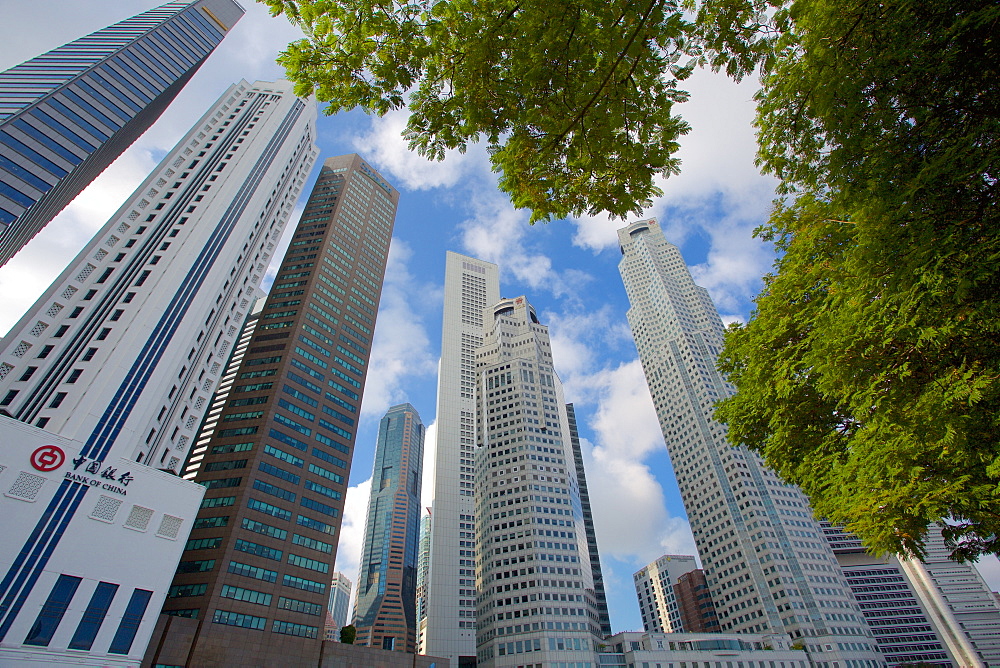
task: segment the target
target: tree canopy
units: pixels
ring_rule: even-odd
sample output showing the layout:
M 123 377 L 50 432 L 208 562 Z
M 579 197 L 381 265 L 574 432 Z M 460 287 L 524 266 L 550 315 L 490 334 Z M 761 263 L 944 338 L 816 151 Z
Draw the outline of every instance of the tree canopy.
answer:
M 530 209 L 532 222 L 586 213 L 637 214 L 658 192 L 653 178 L 678 171 L 677 141 L 688 129 L 673 107 L 688 97 L 679 86 L 697 64 L 722 69 L 736 78 L 758 73 L 759 166 L 780 179 L 781 200 L 759 234 L 782 252 L 748 323 L 729 332 L 722 366 L 740 391 L 721 405 L 716 415 L 729 425 L 731 440 L 759 451 L 771 466 L 810 495 L 816 512 L 854 531 L 874 550 L 920 553 L 928 524 L 945 519 L 957 558 L 1000 551 L 1000 384 L 997 190 L 1000 118 L 1000 5 L 988 0 L 492 0 L 261 0 L 302 27 L 307 37 L 290 45 L 280 59 L 301 95 L 314 94 L 333 112 L 358 107 L 380 114 L 408 106 L 407 136 L 411 146 L 432 159 L 485 139 L 501 185 L 517 207 Z
M 779 177 L 786 195 L 759 234 L 777 242 L 781 253 L 747 325 L 729 330 L 722 366 L 739 391 L 716 411 L 734 441 L 758 450 L 780 474 L 804 488 L 818 514 L 845 525 L 877 551 L 923 553 L 923 538 L 930 522 L 947 521 L 945 535 L 958 559 L 1000 550 L 1000 350 L 1000 227 L 997 214 L 1000 167 L 1000 88 L 996 85 L 1000 52 L 1000 5 L 982 1 L 812 2 L 792 4 L 790 29 L 778 40 L 758 98 L 759 157 L 763 168 Z
M 654 176 L 678 171 L 677 139 L 689 129 L 671 110 L 688 96 L 675 85 L 690 74 L 688 35 L 692 28 L 673 0 L 581 0 L 569 3 L 546 0 L 443 0 L 432 2 L 266 0 L 273 14 L 283 13 L 303 29 L 307 38 L 292 43 L 280 59 L 301 95 L 315 94 L 329 113 L 356 107 L 381 114 L 407 105 L 410 115 L 405 135 L 411 147 L 428 157 L 441 159 L 449 148 L 464 151 L 471 142 L 486 140 L 494 169 L 500 173 L 500 188 L 509 194 L 515 206 L 532 210 L 531 221 L 606 211 L 620 217 L 638 213 L 661 191 L 653 184 Z

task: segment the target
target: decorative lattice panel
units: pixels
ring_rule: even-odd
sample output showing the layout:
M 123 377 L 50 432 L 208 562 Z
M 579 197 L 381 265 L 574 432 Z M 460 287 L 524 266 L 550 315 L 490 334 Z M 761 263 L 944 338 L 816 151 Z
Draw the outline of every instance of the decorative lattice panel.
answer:
M 160 525 L 156 533 L 157 536 L 173 540 L 177 538 L 180 529 L 183 523 L 183 518 L 165 514 L 161 520 Z
M 75 278 L 76 281 L 81 283 L 84 282 L 95 269 L 96 267 L 88 263 Z
M 133 505 L 128 517 L 124 524 L 125 527 L 140 531 L 146 531 L 153 514 L 153 509 L 148 508 L 137 505 Z
M 27 501 L 34 501 L 38 493 L 46 481 L 46 478 L 22 470 L 6 494 L 7 496 Z
M 116 515 L 124 500 L 115 498 L 105 495 L 101 495 L 93 510 L 90 515 L 91 518 L 107 522 L 113 522 Z

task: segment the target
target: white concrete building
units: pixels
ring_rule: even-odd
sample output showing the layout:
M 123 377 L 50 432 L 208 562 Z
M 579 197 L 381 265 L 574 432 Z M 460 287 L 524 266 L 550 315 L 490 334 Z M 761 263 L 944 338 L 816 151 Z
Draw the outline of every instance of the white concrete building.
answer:
M 248 84 L 244 81 L 232 86 L 179 143 L 4 338 L 0 356 L 0 407 L 14 418 L 71 438 L 93 439 L 99 459 L 114 444 L 126 449 L 116 453 L 152 467 L 179 471 L 249 309 L 259 295 L 264 272 L 315 159 L 315 106 L 292 95 L 290 82 Z
M 654 220 L 634 222 L 618 231 L 622 256 L 619 265 L 631 306 L 628 317 L 723 633 L 787 633 L 793 641 L 803 643 L 817 668 L 876 666 L 883 662 L 866 623 L 804 495 L 797 487 L 786 484 L 752 452 L 728 444 L 725 427 L 712 419 L 713 403 L 735 391 L 715 367 L 723 342 L 723 325 L 707 291 L 695 284 L 678 248 L 668 242 Z
M 1000 604 L 974 566 L 953 561 L 948 558 L 949 551 L 937 529 L 931 527 L 926 544 L 927 555 L 923 562 L 916 559 L 901 559 L 902 567 L 918 597 L 927 610 L 942 639 L 960 666 L 1000 666 Z
M 645 631 L 665 633 L 676 633 L 684 630 L 678 603 L 673 586 L 681 575 L 697 569 L 696 558 L 691 555 L 664 555 L 633 574 L 633 580 Z
M 808 652 L 802 649 L 792 649 L 786 635 L 749 634 L 622 632 L 607 638 L 606 646 L 598 656 L 600 668 L 706 668 L 806 668 L 815 667 Z
M 483 341 L 484 310 L 499 301 L 499 272 L 495 264 L 449 252 L 446 260 L 441 355 L 437 389 L 436 442 L 429 562 L 427 581 L 427 615 L 420 636 L 423 640 L 419 653 L 449 658 L 453 668 L 471 664 L 476 654 L 475 603 L 475 455 L 476 377 L 474 353 Z
M 477 388 L 476 515 L 477 665 L 487 668 L 513 668 L 526 665 L 590 666 L 603 636 L 568 416 L 561 383 L 555 372 L 547 327 L 539 323 L 535 311 L 524 297 L 502 300 L 486 312 L 483 345 L 476 350 Z
M 8 565 L 0 586 L 0 663 L 60 662 L 64 664 L 135 665 L 143 653 L 204 489 L 155 470 L 179 471 L 247 312 L 259 293 L 260 280 L 315 159 L 315 106 L 294 96 L 289 82 L 233 85 L 180 142 L 0 343 L 0 430 L 5 446 L 0 463 L 13 478 L 2 502 L 8 530 L 0 548 L 0 563 Z M 127 643 L 112 630 L 126 628 Z M 83 628 L 88 642 L 76 642 Z

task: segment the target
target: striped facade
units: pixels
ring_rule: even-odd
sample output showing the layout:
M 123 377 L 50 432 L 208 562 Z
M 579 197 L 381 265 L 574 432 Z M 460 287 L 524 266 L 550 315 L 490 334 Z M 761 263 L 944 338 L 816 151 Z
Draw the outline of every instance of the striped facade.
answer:
M 6 262 L 150 127 L 245 12 L 234 0 L 187 0 L 163 5 L 95 32 L 0 73 L 0 266 Z

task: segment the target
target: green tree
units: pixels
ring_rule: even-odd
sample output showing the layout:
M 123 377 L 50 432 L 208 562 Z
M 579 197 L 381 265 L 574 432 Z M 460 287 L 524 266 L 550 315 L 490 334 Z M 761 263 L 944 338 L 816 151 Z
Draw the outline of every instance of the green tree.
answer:
M 748 325 L 729 330 L 722 365 L 739 392 L 719 406 L 716 417 L 729 424 L 730 439 L 758 450 L 781 475 L 804 488 L 817 513 L 846 526 L 877 551 L 923 553 L 923 539 L 930 523 L 947 520 L 945 535 L 958 559 L 1000 551 L 1000 349 L 1000 224 L 997 214 L 1000 167 L 1000 88 L 996 85 L 1000 52 L 1000 4 L 983 1 L 899 0 L 888 2 L 809 0 L 792 4 L 788 29 L 777 39 L 758 99 L 759 157 L 764 169 L 780 177 L 786 197 L 759 233 L 782 251 Z
M 340 642 L 346 644 L 354 644 L 357 634 L 356 627 L 352 625 L 348 625 L 341 628 L 340 633 Z
M 502 188 L 536 220 L 604 211 L 624 218 L 658 194 L 653 178 L 678 171 L 677 141 L 688 129 L 672 108 L 688 96 L 676 86 L 701 62 L 738 78 L 759 72 L 759 165 L 780 179 L 783 198 L 760 234 L 783 252 L 748 324 L 731 332 L 722 364 L 740 392 L 717 409 L 734 441 L 758 450 L 773 468 L 810 494 L 817 512 L 853 530 L 877 551 L 920 551 L 928 524 L 948 518 L 955 557 L 1000 551 L 1000 446 L 997 439 L 1000 305 L 997 225 L 1000 5 L 987 0 L 619 0 L 441 0 L 383 3 L 372 0 L 262 0 L 303 28 L 306 35 L 280 57 L 299 92 L 329 102 L 328 113 L 359 106 L 379 114 L 408 105 L 410 146 L 433 159 L 485 139 Z
M 531 221 L 606 211 L 620 217 L 638 213 L 661 191 L 653 185 L 654 176 L 678 172 L 677 139 L 689 130 L 687 124 L 672 113 L 673 105 L 688 98 L 675 84 L 691 73 L 689 33 L 691 29 L 674 0 L 579 0 L 571 3 L 546 0 L 453 0 L 384 3 L 371 0 L 264 0 L 274 14 L 283 14 L 303 29 L 307 38 L 292 43 L 280 59 L 300 95 L 314 94 L 327 103 L 326 114 L 357 107 L 380 114 L 408 105 L 410 116 L 405 135 L 411 147 L 426 156 L 440 160 L 448 149 L 465 150 L 470 142 L 486 140 L 494 170 L 500 173 L 500 188 L 509 194 L 515 206 L 532 210 Z

